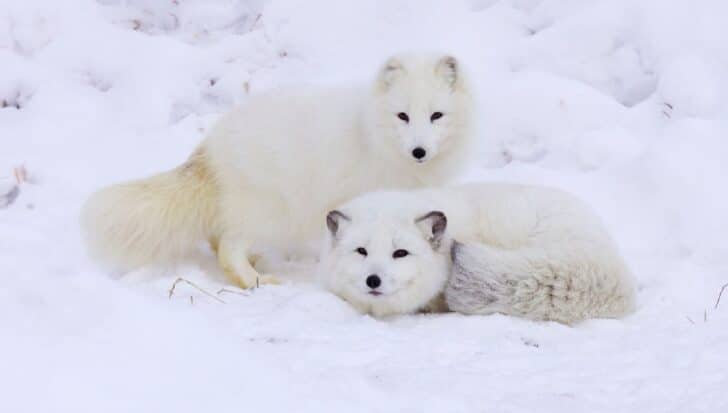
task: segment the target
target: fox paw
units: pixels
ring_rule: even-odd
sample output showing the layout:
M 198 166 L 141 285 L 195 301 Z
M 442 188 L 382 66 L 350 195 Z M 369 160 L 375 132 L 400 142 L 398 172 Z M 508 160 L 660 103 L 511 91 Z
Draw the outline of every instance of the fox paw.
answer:
M 281 284 L 280 280 L 276 276 L 269 274 L 260 274 L 254 273 L 243 276 L 233 271 L 225 270 L 224 272 L 230 281 L 238 287 L 244 289 L 250 289 L 259 287 L 263 285 L 276 285 Z

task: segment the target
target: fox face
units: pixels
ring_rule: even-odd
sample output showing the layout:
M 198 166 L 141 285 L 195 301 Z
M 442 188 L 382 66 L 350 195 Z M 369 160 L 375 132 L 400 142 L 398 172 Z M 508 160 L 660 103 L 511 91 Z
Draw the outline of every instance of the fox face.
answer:
M 380 71 L 375 90 L 376 108 L 375 118 L 376 129 L 373 136 L 382 153 L 392 153 L 413 165 L 429 163 L 459 144 L 458 140 L 465 139 L 466 128 L 469 123 L 470 102 L 458 61 L 453 56 L 443 56 L 433 59 L 402 56 L 390 58 Z
M 447 221 L 444 213 L 432 211 L 421 214 L 403 214 L 399 216 L 379 215 L 374 211 L 362 211 L 354 209 L 350 211 L 331 210 L 326 219 L 329 234 L 321 262 L 321 270 L 326 287 L 361 311 L 379 317 L 393 314 L 412 313 L 428 304 L 444 287 L 448 272 L 449 263 L 442 244 Z

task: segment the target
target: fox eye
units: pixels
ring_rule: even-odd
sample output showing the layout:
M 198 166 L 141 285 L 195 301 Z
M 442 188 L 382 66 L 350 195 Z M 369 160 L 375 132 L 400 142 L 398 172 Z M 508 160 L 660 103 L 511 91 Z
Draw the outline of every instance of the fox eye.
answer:
M 409 122 L 409 118 L 407 114 L 403 112 L 401 112 L 397 114 L 397 117 L 403 121 L 407 123 Z
M 410 254 L 409 253 L 407 250 L 403 249 L 398 249 L 394 251 L 392 255 L 393 258 L 401 258 L 406 256 Z
M 363 256 L 367 256 L 368 254 L 366 249 L 362 247 L 358 247 L 355 251 L 358 253 Z
M 433 122 L 438 119 L 444 116 L 442 112 L 433 112 L 431 116 L 431 122 Z

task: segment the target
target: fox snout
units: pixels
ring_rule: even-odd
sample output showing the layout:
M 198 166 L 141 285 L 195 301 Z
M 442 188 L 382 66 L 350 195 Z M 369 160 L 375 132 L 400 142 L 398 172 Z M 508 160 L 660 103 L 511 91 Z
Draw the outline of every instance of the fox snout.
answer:
M 427 155 L 427 153 L 426 149 L 420 146 L 418 146 L 413 149 L 411 153 L 417 162 L 424 162 Z

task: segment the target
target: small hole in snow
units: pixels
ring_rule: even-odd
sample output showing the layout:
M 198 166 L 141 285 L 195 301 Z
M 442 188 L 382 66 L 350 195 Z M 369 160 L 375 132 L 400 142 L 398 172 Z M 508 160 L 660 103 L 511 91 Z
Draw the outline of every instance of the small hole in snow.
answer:
M 0 108 L 4 108 L 13 107 L 17 109 L 20 109 L 20 107 L 19 103 L 5 100 L 4 98 L 0 103 Z
M 33 95 L 22 90 L 17 90 L 8 96 L 0 97 L 0 109 L 14 109 L 19 110 L 26 106 L 26 105 L 32 96 Z
M 85 81 L 88 85 L 101 92 L 106 92 L 112 88 L 112 84 L 101 76 L 88 72 L 84 74 Z

